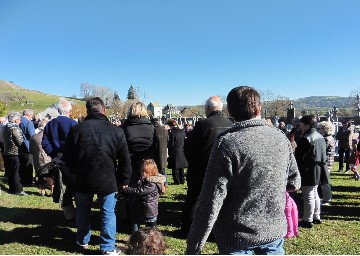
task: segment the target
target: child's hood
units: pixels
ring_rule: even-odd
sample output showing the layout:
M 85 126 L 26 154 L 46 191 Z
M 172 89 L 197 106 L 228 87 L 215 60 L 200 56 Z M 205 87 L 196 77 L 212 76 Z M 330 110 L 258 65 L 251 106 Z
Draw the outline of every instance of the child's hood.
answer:
M 166 180 L 165 176 L 160 174 L 159 174 L 155 176 L 149 176 L 146 178 L 149 182 L 160 183 L 164 183 Z

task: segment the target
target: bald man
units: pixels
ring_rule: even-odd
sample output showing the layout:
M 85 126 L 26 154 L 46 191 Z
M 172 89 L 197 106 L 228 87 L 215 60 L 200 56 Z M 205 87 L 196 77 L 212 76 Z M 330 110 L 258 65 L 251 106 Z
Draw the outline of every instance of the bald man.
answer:
M 205 114 L 208 117 L 197 122 L 185 141 L 184 149 L 185 155 L 188 161 L 187 182 L 188 187 L 185 205 L 182 211 L 181 230 L 182 235 L 186 237 L 189 231 L 192 221 L 194 211 L 194 207 L 196 203 L 201 190 L 202 185 L 208 161 L 213 144 L 220 133 L 223 132 L 232 127 L 233 123 L 222 115 L 223 104 L 221 98 L 217 96 L 212 96 L 205 102 Z

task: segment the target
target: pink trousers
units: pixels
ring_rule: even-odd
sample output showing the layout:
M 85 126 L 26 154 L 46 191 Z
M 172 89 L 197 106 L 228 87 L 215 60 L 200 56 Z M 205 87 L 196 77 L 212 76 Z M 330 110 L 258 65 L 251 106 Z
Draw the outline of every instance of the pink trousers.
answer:
M 285 214 L 287 221 L 288 226 L 287 231 L 285 238 L 289 238 L 293 237 L 298 236 L 298 210 L 297 206 L 295 202 L 291 197 L 287 191 L 286 194 L 286 199 Z

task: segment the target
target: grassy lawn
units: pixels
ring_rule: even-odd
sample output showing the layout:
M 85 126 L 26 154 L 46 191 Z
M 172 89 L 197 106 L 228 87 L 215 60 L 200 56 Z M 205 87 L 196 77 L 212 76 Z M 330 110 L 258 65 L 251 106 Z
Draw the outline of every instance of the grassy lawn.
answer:
M 7 194 L 7 186 L 2 178 L 4 173 L 0 173 L 0 184 L 2 191 L 0 197 L 0 254 L 82 254 L 83 252 L 77 250 L 74 244 L 76 230 L 73 222 L 68 222 L 63 219 L 62 213 L 49 197 L 40 197 L 37 187 L 28 187 L 24 190 L 31 195 L 24 197 Z M 311 230 L 301 228 L 299 237 L 291 239 L 285 241 L 285 250 L 287 254 L 359 254 L 360 222 L 360 181 L 355 181 L 349 178 L 350 174 L 348 175 L 333 171 L 332 175 L 333 191 L 333 202 L 331 206 L 323 206 L 322 211 L 323 224 L 314 226 Z M 166 194 L 161 197 L 158 222 L 159 228 L 163 233 L 169 246 L 167 254 L 184 254 L 186 244 L 185 240 L 179 237 L 180 217 L 186 191 L 186 185 L 171 185 L 171 175 L 169 175 L 170 183 Z M 99 222 L 99 212 L 94 203 L 93 225 L 93 234 L 90 248 L 85 254 L 98 254 Z M 129 235 L 125 230 L 122 223 L 118 223 L 117 244 L 123 246 Z M 218 254 L 216 244 L 207 242 L 203 254 Z M 338 170 L 337 162 L 332 170 Z

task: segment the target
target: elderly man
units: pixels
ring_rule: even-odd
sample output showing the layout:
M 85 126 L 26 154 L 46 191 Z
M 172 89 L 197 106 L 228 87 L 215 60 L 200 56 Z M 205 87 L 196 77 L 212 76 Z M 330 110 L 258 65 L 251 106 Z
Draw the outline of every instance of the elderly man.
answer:
M 7 170 L 8 178 L 9 189 L 10 193 L 23 196 L 28 195 L 23 191 L 23 186 L 20 181 L 20 173 L 19 175 L 20 167 L 20 157 L 26 153 L 27 151 L 22 132 L 19 126 L 21 120 L 21 116 L 18 112 L 14 112 L 9 114 L 8 119 L 9 122 L 5 125 L 3 132 L 4 148 L 4 153 L 3 151 L 5 168 Z
M 213 147 L 208 164 L 194 219 L 187 240 L 186 254 L 196 254 L 200 253 L 212 229 L 219 249 L 219 254 L 264 254 L 284 254 L 283 243 L 283 238 L 287 231 L 287 224 L 284 212 L 285 206 L 285 191 L 300 188 L 300 176 L 290 143 L 282 131 L 270 127 L 266 121 L 261 119 L 261 109 L 259 93 L 253 88 L 245 86 L 240 86 L 231 90 L 227 97 L 227 105 L 229 113 L 236 122 L 233 128 L 226 131 L 219 136 Z
M 59 116 L 49 121 L 45 126 L 41 144 L 46 154 L 52 158 L 52 161 L 58 162 L 60 164 L 62 172 L 62 180 L 61 191 L 62 195 L 59 202 L 60 206 L 64 212 L 64 216 L 66 220 L 70 220 L 74 219 L 75 215 L 75 211 L 73 203 L 74 189 L 71 185 L 73 183 L 73 179 L 70 173 L 66 167 L 61 161 L 64 150 L 65 141 L 71 127 L 78 123 L 69 117 L 71 113 L 72 107 L 71 102 L 63 98 L 60 98 L 58 105 Z
M 76 224 L 77 228 L 76 241 L 79 246 L 85 249 L 90 241 L 91 234 L 90 225 L 90 214 L 94 194 L 97 194 L 98 201 L 101 215 L 100 236 L 100 248 L 102 254 L 111 255 L 116 255 L 120 252 L 116 247 L 115 243 L 116 239 L 116 218 L 114 210 L 116 203 L 116 193 L 119 187 L 125 186 L 129 183 L 131 176 L 131 164 L 126 139 L 123 131 L 109 121 L 105 115 L 106 109 L 104 103 L 99 97 L 87 99 L 86 106 L 88 115 L 85 120 L 72 128 L 66 140 L 64 155 L 65 162 L 69 166 L 70 170 L 76 174 L 76 195 L 75 197 L 77 209 L 76 218 Z
M 208 161 L 213 144 L 220 133 L 232 127 L 233 123 L 228 119 L 222 115 L 223 104 L 221 98 L 217 96 L 212 96 L 205 102 L 205 113 L 208 118 L 198 121 L 192 131 L 188 133 L 188 138 L 185 140 L 184 151 L 189 164 L 187 174 L 187 184 L 188 186 L 186 200 L 184 207 L 182 211 L 181 230 L 182 235 L 186 237 L 189 231 L 193 219 L 194 207 L 200 193 Z
M 33 164 L 33 159 L 31 153 L 30 155 L 29 147 L 29 143 L 30 139 L 34 134 L 35 136 L 35 130 L 34 125 L 32 121 L 32 119 L 34 112 L 32 109 L 26 109 L 23 111 L 23 115 L 21 118 L 20 128 L 22 131 L 24 139 L 24 142 L 28 151 L 21 155 L 20 156 L 20 175 L 21 183 L 24 185 L 32 185 L 34 182 L 34 178 L 33 171 L 34 173 Z

